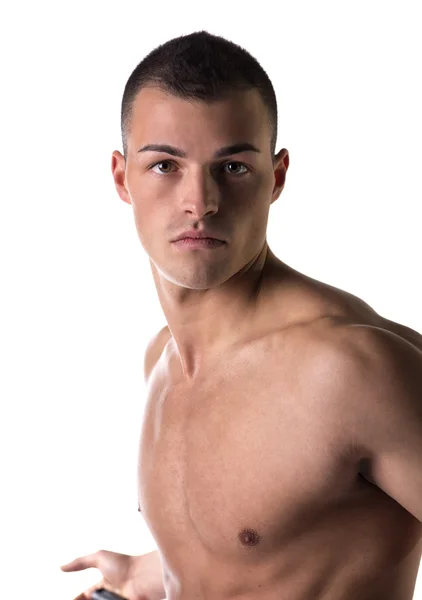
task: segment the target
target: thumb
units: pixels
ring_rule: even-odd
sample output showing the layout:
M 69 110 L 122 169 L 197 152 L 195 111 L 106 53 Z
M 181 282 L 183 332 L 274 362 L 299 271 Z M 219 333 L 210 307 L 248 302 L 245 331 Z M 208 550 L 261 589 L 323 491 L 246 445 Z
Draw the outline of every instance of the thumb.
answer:
M 80 571 L 89 568 L 98 568 L 98 557 L 96 553 L 85 556 L 76 558 L 72 561 L 64 565 L 60 566 L 60 569 L 65 572 Z

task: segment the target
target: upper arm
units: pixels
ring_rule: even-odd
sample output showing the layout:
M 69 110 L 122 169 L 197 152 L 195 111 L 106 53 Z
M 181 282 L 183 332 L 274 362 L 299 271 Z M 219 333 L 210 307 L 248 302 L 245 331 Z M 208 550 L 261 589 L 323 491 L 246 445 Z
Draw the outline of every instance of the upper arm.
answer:
M 353 417 L 354 435 L 369 460 L 372 481 L 422 523 L 422 352 L 402 338 L 386 330 L 369 327 L 360 327 L 351 334 L 355 351 L 347 361 L 343 361 L 341 383 L 343 395 Z
M 144 359 L 144 376 L 145 382 L 147 382 L 154 367 L 160 357 L 165 346 L 170 336 L 170 332 L 168 326 L 164 326 L 149 342 L 145 350 Z

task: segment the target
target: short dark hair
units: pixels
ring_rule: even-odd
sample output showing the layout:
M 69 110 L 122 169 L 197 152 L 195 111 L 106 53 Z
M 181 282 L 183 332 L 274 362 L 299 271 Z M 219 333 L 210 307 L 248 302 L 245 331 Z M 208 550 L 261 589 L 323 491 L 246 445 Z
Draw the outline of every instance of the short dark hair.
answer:
M 274 159 L 277 136 L 277 102 L 273 86 L 267 74 L 256 59 L 242 47 L 224 38 L 203 30 L 172 39 L 152 50 L 137 66 L 129 77 L 124 90 L 121 108 L 121 133 L 125 160 L 127 155 L 127 137 L 130 130 L 133 103 L 139 91 L 148 85 L 156 87 L 179 98 L 207 101 L 222 99 L 231 91 L 257 89 L 268 112 L 271 135 L 270 144 L 271 154 Z

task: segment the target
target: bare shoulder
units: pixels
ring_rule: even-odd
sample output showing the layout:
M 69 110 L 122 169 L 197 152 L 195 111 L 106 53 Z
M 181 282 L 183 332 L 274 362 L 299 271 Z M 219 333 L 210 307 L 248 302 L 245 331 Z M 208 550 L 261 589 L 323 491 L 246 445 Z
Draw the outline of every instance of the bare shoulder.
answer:
M 329 318 L 316 323 L 308 337 L 308 347 L 303 344 L 307 341 L 302 335 L 301 346 L 304 350 L 306 379 L 308 386 L 314 396 L 324 400 L 324 406 L 341 415 L 345 433 L 360 446 L 357 440 L 367 439 L 360 433 L 366 429 L 363 424 L 387 421 L 388 416 L 398 422 L 401 414 L 406 412 L 411 413 L 422 410 L 422 345 L 420 333 L 396 323 L 391 327 L 388 320 L 385 327 L 352 320 Z
M 145 382 L 147 382 L 166 345 L 170 338 L 171 334 L 168 326 L 166 325 L 152 338 L 147 345 L 144 356 L 144 376 Z
M 303 376 L 308 387 L 327 399 L 332 398 L 334 407 L 351 415 L 353 411 L 367 410 L 369 403 L 374 404 L 376 395 L 367 390 L 375 388 L 384 389 L 380 382 L 387 380 L 389 376 L 397 381 L 409 380 L 416 381 L 418 371 L 422 373 L 422 335 L 414 329 L 405 325 L 388 319 L 377 313 L 374 309 L 361 299 L 344 291 L 311 279 L 300 277 L 300 292 L 296 296 L 305 307 L 304 314 L 312 315 L 312 319 L 308 321 L 301 319 L 295 338 L 298 343 L 297 348 L 301 358 Z
M 323 342 L 334 345 L 334 349 L 339 344 L 346 344 L 350 341 L 359 339 L 364 343 L 373 339 L 389 339 L 396 335 L 422 351 L 422 334 L 408 326 L 384 317 L 360 297 L 341 289 L 296 272 L 292 286 L 295 311 L 301 311 L 299 322 L 311 325 L 304 328 Z
M 313 373 L 323 381 L 325 376 L 332 380 L 337 375 L 340 382 L 354 373 L 362 378 L 371 371 L 381 373 L 383 369 L 388 369 L 406 358 L 415 357 L 417 362 L 422 355 L 422 335 L 409 327 L 378 316 L 377 320 L 369 319 L 356 319 L 354 315 L 345 314 L 341 316 L 330 316 L 317 319 L 302 336 L 304 343 L 308 342 L 308 348 L 312 351 L 308 353 L 311 361 L 310 379 Z M 349 384 L 354 384 L 349 378 Z
M 418 349 L 422 351 L 422 335 L 417 331 L 403 324 L 392 321 L 393 320 L 383 319 L 383 323 L 379 328 L 385 331 L 388 331 L 402 338 L 413 345 Z
M 421 336 L 413 329 L 388 321 L 385 328 L 361 323 L 343 324 L 328 334 L 327 327 L 325 337 L 321 334 L 320 339 L 326 344 L 318 346 L 322 350 L 313 361 L 310 377 L 313 393 L 328 400 L 327 407 L 342 416 L 342 433 L 353 451 L 359 453 L 362 476 L 394 499 L 422 523 L 422 479 L 420 467 L 420 459 L 422 451 L 422 351 Z
M 310 408 L 317 407 L 328 421 L 335 423 L 337 429 L 341 434 L 341 445 L 351 457 L 361 465 L 361 476 L 385 490 L 372 468 L 381 452 L 371 445 L 377 439 L 375 434 L 382 431 L 385 439 L 392 439 L 395 431 L 400 430 L 404 436 L 413 434 L 416 422 L 422 426 L 422 347 L 420 334 L 412 329 L 410 337 L 406 328 L 400 336 L 401 327 L 385 328 L 345 318 L 340 319 L 330 317 L 317 320 L 314 325 L 304 328 L 295 339 L 300 343 L 296 347 L 296 355 L 300 357 L 301 368 L 296 377 L 300 382 L 300 389 L 304 390 L 304 397 L 311 399 Z M 418 434 L 412 438 L 422 440 L 422 436 Z

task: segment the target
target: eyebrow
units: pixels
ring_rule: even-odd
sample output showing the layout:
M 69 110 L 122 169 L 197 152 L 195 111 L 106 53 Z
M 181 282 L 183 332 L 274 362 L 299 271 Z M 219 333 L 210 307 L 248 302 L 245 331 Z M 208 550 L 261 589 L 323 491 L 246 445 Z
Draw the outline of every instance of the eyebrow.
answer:
M 244 143 L 238 143 L 220 148 L 214 154 L 214 158 L 219 158 L 243 152 L 250 151 L 260 153 L 261 151 L 251 144 L 246 142 Z M 173 146 L 166 144 L 149 144 L 137 150 L 140 152 L 149 152 L 147 151 L 163 152 L 177 157 L 186 158 L 188 157 L 186 152 Z

